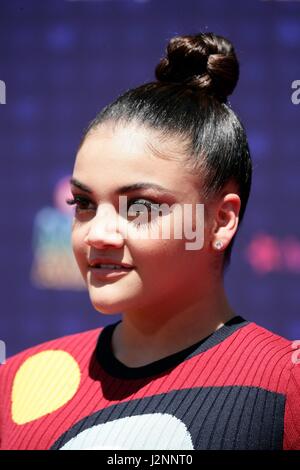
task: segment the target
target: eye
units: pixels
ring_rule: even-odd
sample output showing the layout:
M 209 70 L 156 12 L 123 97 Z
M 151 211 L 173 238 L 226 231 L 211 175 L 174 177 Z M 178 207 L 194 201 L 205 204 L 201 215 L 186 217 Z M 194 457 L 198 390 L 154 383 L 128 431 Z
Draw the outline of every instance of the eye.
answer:
M 91 210 L 92 209 L 87 206 L 92 202 L 90 200 L 84 197 L 76 195 L 73 199 L 67 199 L 66 202 L 69 205 L 75 205 L 76 212 Z
M 139 225 L 151 222 L 151 214 L 156 220 L 156 216 L 159 210 L 160 205 L 149 200 L 143 199 L 132 199 L 128 201 L 127 208 L 127 213 L 128 217 L 138 218 Z M 92 203 L 88 198 L 79 195 L 75 195 L 72 199 L 66 199 L 66 203 L 69 205 L 75 205 L 76 213 L 80 213 L 95 210 Z
M 159 204 L 152 201 L 147 200 L 143 199 L 133 199 L 128 202 L 127 211 L 128 217 L 132 217 L 137 218 L 138 225 L 145 225 L 155 221 L 159 212 Z M 151 218 L 152 215 L 152 220 Z
M 131 211 L 132 213 L 133 211 L 135 216 L 138 213 L 144 213 L 153 210 L 158 210 L 159 206 L 159 204 L 143 199 L 133 199 L 128 202 L 128 212 L 130 212 L 130 206 L 132 208 Z

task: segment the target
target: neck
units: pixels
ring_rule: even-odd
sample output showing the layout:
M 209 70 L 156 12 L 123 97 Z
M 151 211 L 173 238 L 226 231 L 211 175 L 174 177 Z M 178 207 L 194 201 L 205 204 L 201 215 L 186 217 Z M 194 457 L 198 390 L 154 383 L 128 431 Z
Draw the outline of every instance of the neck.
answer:
M 190 301 L 188 304 L 176 301 L 176 305 L 171 305 L 169 297 L 165 302 L 160 301 L 158 305 L 151 305 L 151 308 L 138 310 L 124 313 L 122 322 L 115 328 L 112 340 L 113 351 L 118 360 L 129 367 L 139 367 L 150 363 L 173 354 L 194 344 L 220 328 L 235 315 L 228 302 L 222 283 L 214 292 Z

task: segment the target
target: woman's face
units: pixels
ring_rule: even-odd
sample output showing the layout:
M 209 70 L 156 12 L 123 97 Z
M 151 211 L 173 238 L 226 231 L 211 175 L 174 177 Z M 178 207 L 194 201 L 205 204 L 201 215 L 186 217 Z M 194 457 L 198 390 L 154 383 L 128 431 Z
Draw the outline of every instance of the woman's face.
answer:
M 71 189 L 77 204 L 72 227 L 72 246 L 81 273 L 87 285 L 91 301 L 96 310 L 105 313 L 115 313 L 156 309 L 165 305 L 170 308 L 192 302 L 207 289 L 209 265 L 207 226 L 204 235 L 204 245 L 202 249 L 187 248 L 187 242 L 196 247 L 195 236 L 193 240 L 186 230 L 197 230 L 198 242 L 202 243 L 203 223 L 201 208 L 196 212 L 196 204 L 202 203 L 199 193 L 199 179 L 185 168 L 182 163 L 182 144 L 177 138 L 160 141 L 158 132 L 137 125 L 113 126 L 107 123 L 92 131 L 85 139 L 77 155 L 74 168 Z M 134 267 L 117 277 L 105 276 L 99 268 L 91 269 L 90 262 L 101 257 L 119 263 L 125 263 Z M 153 187 L 135 188 L 124 190 L 125 186 L 136 185 L 138 182 L 161 186 L 164 190 Z M 174 232 L 175 225 L 182 228 L 183 214 L 185 222 L 185 231 Z M 154 208 L 159 204 L 164 204 L 164 210 L 159 215 Z M 162 159 L 155 154 L 155 149 L 165 156 L 170 158 Z M 120 201 L 119 196 L 123 196 L 123 206 L 126 212 L 120 210 Z M 78 188 L 77 181 L 89 189 L 89 191 Z M 189 209 L 193 215 L 191 222 L 187 216 Z M 183 212 L 184 204 L 189 205 L 187 212 Z M 157 205 L 152 207 L 152 221 L 150 210 L 152 203 Z M 137 214 L 134 208 L 142 212 Z

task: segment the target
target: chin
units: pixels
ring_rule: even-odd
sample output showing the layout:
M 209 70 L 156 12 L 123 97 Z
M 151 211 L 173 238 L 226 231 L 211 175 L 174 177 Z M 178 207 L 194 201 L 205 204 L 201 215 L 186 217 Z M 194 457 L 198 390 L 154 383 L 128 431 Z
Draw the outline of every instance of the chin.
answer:
M 119 314 L 122 312 L 125 306 L 126 302 L 122 301 L 122 299 L 114 300 L 112 295 L 107 298 L 96 293 L 90 293 L 90 300 L 95 310 L 96 310 L 101 313 L 110 315 Z
M 122 312 L 119 309 L 117 310 L 113 308 L 106 308 L 100 305 L 101 306 L 93 304 L 93 306 L 95 309 L 97 311 L 102 314 L 107 315 L 118 315 Z

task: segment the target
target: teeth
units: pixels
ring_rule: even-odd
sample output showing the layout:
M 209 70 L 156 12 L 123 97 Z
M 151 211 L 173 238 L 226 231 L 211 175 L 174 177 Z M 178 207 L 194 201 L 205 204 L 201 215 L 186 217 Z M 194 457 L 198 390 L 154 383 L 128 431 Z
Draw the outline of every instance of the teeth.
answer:
M 101 265 L 97 265 L 97 267 L 99 266 L 101 268 L 116 269 L 121 269 L 121 266 L 114 265 L 108 264 L 99 264 Z

